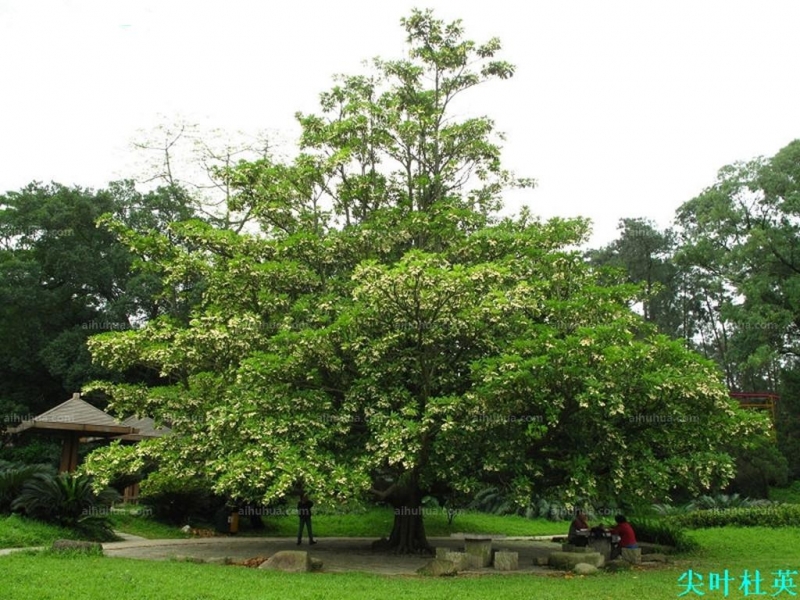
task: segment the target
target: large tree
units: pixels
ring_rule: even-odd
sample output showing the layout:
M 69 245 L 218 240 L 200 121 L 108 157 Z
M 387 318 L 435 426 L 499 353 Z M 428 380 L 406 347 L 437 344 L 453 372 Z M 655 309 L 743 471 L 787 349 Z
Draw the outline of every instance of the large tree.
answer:
M 589 497 L 659 500 L 678 487 L 699 490 L 721 484 L 733 475 L 731 458 L 720 448 L 730 436 L 748 444 L 764 424 L 732 405 L 713 365 L 659 334 L 628 307 L 639 298 L 639 288 L 594 271 L 575 249 L 588 236 L 588 224 L 582 219 L 539 221 L 524 213 L 499 221 L 493 215 L 505 186 L 530 182 L 517 180 L 501 166 L 491 119 L 455 120 L 451 106 L 458 94 L 489 78 L 511 76 L 512 66 L 494 58 L 500 42 L 479 45 L 464 39 L 460 23 L 443 24 L 429 12 L 416 12 L 402 22 L 408 34 L 409 60 L 376 62 L 372 76 L 350 78 L 322 97 L 322 116 L 301 115 L 303 152 L 290 165 L 264 160 L 240 165 L 228 175 L 239 191 L 234 208 L 249 207 L 262 224 L 261 236 L 240 235 L 193 222 L 171 228 L 180 245 L 164 244 L 161 237 L 124 233 L 133 247 L 147 249 L 171 282 L 191 274 L 206 283 L 187 323 L 165 315 L 140 330 L 108 333 L 89 341 L 95 360 L 109 369 L 149 368 L 159 385 L 93 385 L 111 394 L 115 410 L 149 414 L 172 423 L 175 435 L 129 447 L 115 446 L 95 455 L 85 468 L 103 481 L 156 457 L 161 467 L 148 484 L 205 479 L 216 491 L 242 501 L 274 503 L 303 488 L 326 499 L 376 496 L 397 508 L 390 544 L 401 553 L 428 549 L 420 507 L 424 493 L 473 493 L 487 483 L 499 485 L 523 506 L 535 494 L 560 495 L 566 502 Z
M 734 384 L 740 388 L 775 387 L 775 358 L 793 362 L 797 354 L 798 332 L 800 328 L 800 298 L 797 292 L 797 282 L 800 275 L 800 187 L 797 180 L 800 170 L 800 141 L 794 141 L 771 158 L 760 158 L 727 166 L 720 170 L 717 182 L 678 209 L 678 222 L 683 230 L 679 260 L 714 283 L 719 290 L 716 308 L 720 334 L 728 339 L 738 337 L 738 346 L 747 346 L 750 360 L 739 361 L 740 377 Z M 725 349 L 732 349 L 736 344 L 729 343 Z
M 677 260 L 705 299 L 694 315 L 703 337 L 699 340 L 703 349 L 723 367 L 730 388 L 739 392 L 785 391 L 780 407 L 777 425 L 781 445 L 796 477 L 800 470 L 794 443 L 798 431 L 796 389 L 800 335 L 800 140 L 795 140 L 769 158 L 761 157 L 723 167 L 719 172 L 717 181 L 696 197 L 679 208 L 677 221 L 682 230 Z

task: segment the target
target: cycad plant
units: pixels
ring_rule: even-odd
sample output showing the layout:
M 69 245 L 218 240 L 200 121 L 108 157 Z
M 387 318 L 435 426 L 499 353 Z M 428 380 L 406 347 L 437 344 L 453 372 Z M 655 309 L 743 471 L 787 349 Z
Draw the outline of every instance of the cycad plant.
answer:
M 735 493 L 730 495 L 722 494 L 714 496 L 703 495 L 686 505 L 690 511 L 697 510 L 704 510 L 736 508 L 751 508 L 768 506 L 772 504 L 769 500 L 745 498 Z
M 12 510 L 12 503 L 20 494 L 25 483 L 36 475 L 54 475 L 54 469 L 48 465 L 38 464 L 25 464 L 0 461 L 0 514 L 9 514 Z
M 499 488 L 495 487 L 487 487 L 476 494 L 474 499 L 470 506 L 473 509 L 481 512 L 498 515 L 512 514 L 515 512 L 512 504 L 505 496 Z
M 113 537 L 110 522 L 108 518 L 109 508 L 118 497 L 117 492 L 109 488 L 97 493 L 93 490 L 90 476 L 62 473 L 56 476 L 44 474 L 35 475 L 25 483 L 20 494 L 12 504 L 12 508 L 23 512 L 26 516 L 68 527 L 72 527 L 86 532 L 94 537 L 106 538 Z

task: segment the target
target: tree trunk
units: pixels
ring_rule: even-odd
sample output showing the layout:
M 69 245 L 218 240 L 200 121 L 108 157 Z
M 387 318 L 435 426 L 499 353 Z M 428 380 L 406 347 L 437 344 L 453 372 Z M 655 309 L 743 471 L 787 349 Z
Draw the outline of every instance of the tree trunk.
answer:
M 381 498 L 394 507 L 394 521 L 392 531 L 389 538 L 384 547 L 397 554 L 432 554 L 433 550 L 428 543 L 424 528 L 423 515 L 423 509 L 421 503 L 421 492 L 414 486 L 408 487 L 395 485 L 385 492 L 374 492 Z
M 397 506 L 395 510 L 393 529 L 389 538 L 388 547 L 398 554 L 432 554 L 433 550 L 429 544 L 426 537 L 421 506 Z

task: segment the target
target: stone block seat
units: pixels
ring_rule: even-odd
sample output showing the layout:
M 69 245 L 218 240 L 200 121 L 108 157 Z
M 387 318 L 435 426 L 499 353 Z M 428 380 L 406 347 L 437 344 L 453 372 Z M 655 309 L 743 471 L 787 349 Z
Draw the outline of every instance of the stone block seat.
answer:
M 472 565 L 479 568 L 484 567 L 489 567 L 492 562 L 492 537 L 484 535 L 465 535 L 464 539 L 465 543 L 465 552 L 470 560 L 472 561 Z
M 632 564 L 640 565 L 642 561 L 642 548 L 621 548 L 621 554 L 620 558 Z
M 578 564 L 583 563 L 592 565 L 599 568 L 603 566 L 605 562 L 603 555 L 597 552 L 562 552 L 552 552 L 549 556 L 549 566 L 557 569 L 572 570 Z
M 494 553 L 494 561 L 493 559 L 494 568 L 499 571 L 514 571 L 519 569 L 519 556 L 518 552 L 499 550 Z

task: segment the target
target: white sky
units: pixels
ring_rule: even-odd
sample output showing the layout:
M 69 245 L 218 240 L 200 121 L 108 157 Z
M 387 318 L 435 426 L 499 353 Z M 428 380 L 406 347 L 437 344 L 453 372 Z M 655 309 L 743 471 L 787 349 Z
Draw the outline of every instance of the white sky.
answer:
M 668 226 L 677 207 L 713 183 L 718 168 L 733 161 L 773 154 L 800 134 L 800 2 L 793 0 L 598 0 L 380 1 L 374 0 L 285 1 L 225 0 L 0 0 L 0 192 L 19 188 L 34 180 L 99 187 L 114 179 L 133 175 L 131 142 L 138 130 L 150 128 L 166 119 L 182 119 L 233 131 L 274 130 L 291 140 L 297 132 L 294 111 L 315 111 L 318 94 L 330 87 L 332 74 L 359 72 L 363 58 L 400 56 L 405 46 L 399 19 L 416 6 L 434 8 L 441 19 L 463 18 L 467 37 L 480 42 L 497 35 L 504 44 L 502 57 L 518 65 L 514 79 L 495 83 L 474 96 L 471 108 L 496 120 L 499 129 L 507 133 L 506 163 L 520 175 L 537 178 L 539 188 L 509 197 L 512 208 L 524 203 L 543 216 L 588 216 L 595 222 L 594 246 L 614 239 L 618 218 L 644 216 Z

